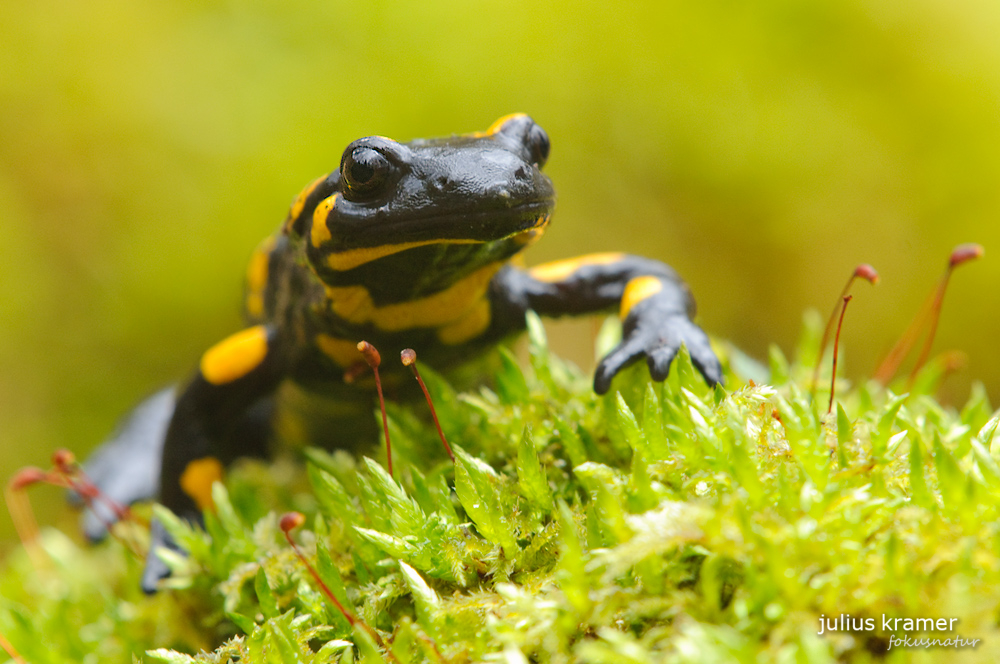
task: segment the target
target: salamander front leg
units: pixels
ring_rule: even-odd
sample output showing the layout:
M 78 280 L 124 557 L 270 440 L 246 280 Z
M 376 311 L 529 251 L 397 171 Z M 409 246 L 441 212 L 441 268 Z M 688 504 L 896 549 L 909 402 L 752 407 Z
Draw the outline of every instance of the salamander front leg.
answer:
M 240 436 L 233 436 L 234 429 L 248 421 L 247 414 L 278 386 L 286 370 L 280 342 L 274 330 L 265 326 L 255 326 L 229 337 L 207 351 L 203 356 L 197 373 L 177 399 L 164 444 L 160 482 L 160 502 L 179 516 L 194 523 L 200 523 L 202 511 L 213 507 L 211 488 L 214 482 L 222 479 L 224 467 L 235 458 L 254 452 L 252 445 L 246 447 Z M 156 591 L 159 581 L 169 575 L 169 570 L 156 553 L 158 547 L 179 550 L 160 523 L 154 522 L 151 531 L 151 542 L 141 586 L 148 594 Z
M 620 315 L 623 326 L 623 340 L 598 363 L 593 386 L 597 394 L 605 394 L 609 389 L 613 377 L 624 368 L 645 357 L 652 378 L 657 381 L 666 380 L 672 362 L 682 344 L 686 345 L 693 363 L 711 386 L 722 381 L 721 367 L 710 345 L 709 338 L 703 330 L 691 321 L 685 309 L 678 309 L 679 291 L 676 283 L 662 277 L 644 276 L 631 279 L 626 285 L 620 305 Z
M 618 308 L 623 324 L 623 341 L 600 362 L 595 374 L 594 387 L 599 395 L 607 392 L 615 375 L 631 364 L 645 357 L 654 380 L 665 380 L 671 363 L 682 343 L 686 345 L 696 366 L 710 386 L 722 381 L 721 367 L 710 345 L 708 337 L 691 319 L 695 312 L 694 301 L 686 285 L 671 268 L 660 262 L 636 256 L 618 253 L 602 253 L 541 265 L 526 271 L 510 267 L 498 273 L 491 284 L 494 333 L 502 335 L 524 326 L 524 312 L 529 308 L 543 315 L 558 316 L 602 312 Z

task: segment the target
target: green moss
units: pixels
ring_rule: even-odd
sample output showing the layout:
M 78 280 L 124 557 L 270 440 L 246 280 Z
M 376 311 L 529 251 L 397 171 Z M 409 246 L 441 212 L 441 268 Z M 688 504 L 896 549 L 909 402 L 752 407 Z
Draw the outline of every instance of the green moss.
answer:
M 308 516 L 296 538 L 338 600 L 380 635 L 398 662 L 519 662 L 908 661 L 913 658 L 986 657 L 1000 649 L 996 625 L 1000 590 L 1000 444 L 992 441 L 999 420 L 980 389 L 960 412 L 942 407 L 930 395 L 936 381 L 922 375 L 907 397 L 872 384 L 851 387 L 841 382 L 831 414 L 823 387 L 813 399 L 808 382 L 818 336 L 810 329 L 797 355 L 807 363 L 789 363 L 777 349 L 771 355 L 773 385 L 744 382 L 728 365 L 746 361 L 728 353 L 726 388 L 707 388 L 683 351 L 665 384 L 651 383 L 643 365 L 624 372 L 608 397 L 594 396 L 587 377 L 548 353 L 540 325 L 530 325 L 530 372 L 507 360 L 491 388 L 456 395 L 440 377 L 423 368 L 458 461 L 451 465 L 417 408 L 392 408 L 397 476 L 390 477 L 381 462 L 311 449 L 308 464 L 243 464 L 215 494 L 217 509 L 201 532 L 156 512 L 192 556 L 173 559 L 172 590 L 147 599 L 138 593 L 139 562 L 118 542 L 82 549 L 54 530 L 45 531 L 41 544 L 51 561 L 34 568 L 23 550 L 10 557 L 0 576 L 0 630 L 30 662 L 130 662 L 133 654 L 147 662 L 318 662 L 381 661 L 385 654 L 367 630 L 350 624 L 330 602 L 284 540 L 276 513 L 295 508 Z M 954 628 L 931 637 L 981 639 L 975 650 L 888 648 L 890 637 L 904 634 L 883 629 L 883 618 L 958 618 Z M 821 616 L 836 618 L 872 619 L 873 629 L 819 633 Z

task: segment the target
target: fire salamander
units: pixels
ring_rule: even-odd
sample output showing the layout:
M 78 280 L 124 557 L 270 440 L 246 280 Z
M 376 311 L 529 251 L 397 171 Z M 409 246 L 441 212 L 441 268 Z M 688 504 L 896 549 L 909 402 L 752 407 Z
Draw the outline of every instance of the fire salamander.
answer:
M 599 363 L 593 383 L 597 393 L 606 393 L 616 372 L 644 358 L 654 379 L 663 381 L 682 342 L 710 385 L 721 380 L 720 366 L 703 331 L 691 321 L 695 304 L 685 284 L 671 268 L 657 261 L 621 253 L 599 253 L 524 269 L 513 267 L 510 259 L 544 235 L 556 200 L 552 184 L 542 172 L 551 147 L 546 132 L 527 115 L 515 114 L 498 119 L 486 132 L 401 143 L 376 135 L 349 143 L 336 170 L 313 181 L 295 199 L 283 225 L 252 255 L 247 274 L 247 327 L 206 350 L 193 377 L 180 390 L 165 389 L 139 405 L 117 434 L 94 455 L 85 468 L 93 481 L 111 497 L 124 503 L 155 497 L 179 516 L 197 522 L 203 509 L 211 508 L 211 486 L 236 457 L 264 454 L 273 428 L 274 395 L 279 385 L 328 396 L 333 403 L 360 404 L 364 421 L 372 421 L 370 396 L 363 383 L 345 384 L 363 359 L 355 346 L 362 338 L 385 350 L 412 347 L 433 366 L 476 353 L 524 329 L 527 309 L 552 317 L 619 309 L 624 329 L 622 342 Z M 151 593 L 168 571 L 155 553 L 149 554 L 142 586 Z M 100 538 L 111 514 L 85 516 L 85 531 Z M 176 548 L 160 524 L 153 523 L 151 553 L 161 546 Z

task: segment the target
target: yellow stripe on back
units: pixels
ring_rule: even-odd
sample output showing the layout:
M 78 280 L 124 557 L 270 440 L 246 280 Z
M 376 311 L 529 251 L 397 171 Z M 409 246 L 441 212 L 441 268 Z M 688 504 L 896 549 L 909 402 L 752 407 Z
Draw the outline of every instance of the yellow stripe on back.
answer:
M 620 318 L 625 319 L 632 308 L 642 301 L 660 292 L 663 287 L 660 279 L 653 276 L 644 276 L 631 279 L 627 284 L 624 291 L 620 305 Z
M 261 364 L 267 354 L 268 346 L 265 326 L 258 325 L 239 332 L 228 337 L 206 351 L 201 359 L 200 368 L 202 375 L 208 382 L 218 385 L 229 383 L 244 376 Z
M 589 265 L 605 265 L 617 262 L 623 258 L 625 254 L 618 252 L 610 252 L 608 253 L 596 253 L 568 259 L 541 264 L 528 270 L 530 276 L 540 281 L 548 283 L 553 283 L 565 280 L 578 270 Z
M 182 489 L 195 503 L 200 510 L 214 509 L 214 502 L 212 496 L 212 484 L 223 479 L 223 467 L 220 461 L 214 457 L 205 457 L 189 462 L 180 477 L 179 483 Z

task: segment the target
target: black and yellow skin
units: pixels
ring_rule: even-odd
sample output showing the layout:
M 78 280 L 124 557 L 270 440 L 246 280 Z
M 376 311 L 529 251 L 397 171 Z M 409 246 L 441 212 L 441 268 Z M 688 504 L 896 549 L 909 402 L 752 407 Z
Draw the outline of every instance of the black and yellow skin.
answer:
M 527 309 L 552 317 L 620 309 L 624 341 L 599 363 L 594 382 L 596 392 L 606 393 L 616 372 L 644 357 L 654 379 L 663 380 L 682 342 L 709 383 L 719 382 L 722 373 L 704 332 L 691 321 L 695 304 L 683 281 L 666 264 L 619 253 L 596 254 L 522 270 L 510 264 L 511 258 L 542 237 L 556 201 L 551 181 L 541 172 L 550 150 L 547 134 L 527 115 L 501 117 L 487 132 L 403 143 L 376 136 L 356 140 L 345 149 L 339 168 L 309 185 L 296 199 L 283 226 L 252 257 L 247 276 L 247 327 L 206 351 L 193 378 L 173 397 L 163 391 L 144 403 L 118 436 L 100 449 L 88 467 L 93 480 L 113 497 L 126 503 L 154 496 L 181 517 L 197 521 L 201 510 L 211 506 L 210 488 L 228 463 L 240 456 L 266 453 L 276 388 L 288 382 L 348 403 L 360 397 L 370 420 L 370 397 L 363 385 L 347 383 L 363 360 L 355 345 L 363 339 L 386 351 L 410 347 L 434 367 L 474 354 L 523 329 Z M 167 570 L 154 554 L 149 555 L 143 587 L 152 592 Z M 172 546 L 161 527 L 153 525 L 153 546 Z M 98 536 L 104 525 L 92 517 L 87 531 Z

